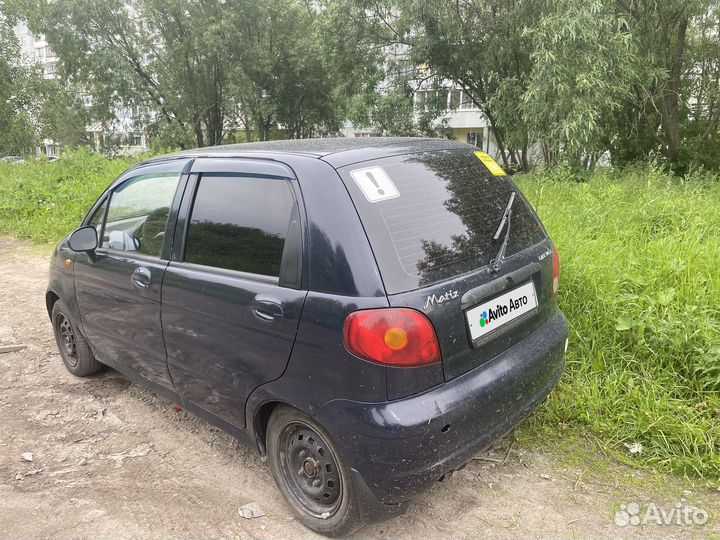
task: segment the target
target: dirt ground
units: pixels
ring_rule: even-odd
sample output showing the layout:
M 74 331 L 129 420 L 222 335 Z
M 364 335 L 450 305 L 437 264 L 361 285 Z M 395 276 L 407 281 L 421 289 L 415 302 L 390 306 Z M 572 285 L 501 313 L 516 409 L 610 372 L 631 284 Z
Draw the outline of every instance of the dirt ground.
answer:
M 82 380 L 67 373 L 57 352 L 44 304 L 48 252 L 14 240 L 0 238 L 0 345 L 25 344 L 26 350 L 0 354 L 0 538 L 317 538 L 292 517 L 274 485 L 267 465 L 254 452 L 220 430 L 132 383 L 111 369 Z M 416 500 L 404 515 L 359 531 L 357 538 L 559 538 L 720 537 L 720 493 L 690 480 L 642 472 L 594 455 L 593 451 L 573 449 L 548 451 L 514 442 L 510 437 L 474 460 L 464 469 Z M 652 502 L 670 511 L 677 503 L 704 509 L 710 515 L 705 525 L 616 525 L 614 518 L 621 505 L 635 502 L 645 505 Z M 240 517 L 238 508 L 254 501 L 267 515 L 250 520 Z M 26 452 L 32 452 L 32 462 L 22 459 Z

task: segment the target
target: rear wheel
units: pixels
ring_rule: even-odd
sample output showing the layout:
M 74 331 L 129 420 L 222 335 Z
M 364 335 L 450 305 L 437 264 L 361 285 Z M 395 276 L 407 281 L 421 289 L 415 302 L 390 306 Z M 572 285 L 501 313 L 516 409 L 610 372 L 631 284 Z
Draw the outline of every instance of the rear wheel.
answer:
M 74 375 L 81 377 L 90 375 L 99 371 L 103 366 L 94 357 L 87 342 L 79 332 L 75 323 L 63 302 L 59 300 L 54 303 L 51 317 L 55 336 L 59 351 L 66 368 Z
M 275 481 L 291 509 L 301 522 L 314 531 L 331 536 L 347 535 L 362 525 L 357 497 L 348 468 L 332 443 L 327 432 L 307 415 L 291 407 L 280 406 L 273 413 L 269 421 L 267 431 L 267 442 L 268 458 Z

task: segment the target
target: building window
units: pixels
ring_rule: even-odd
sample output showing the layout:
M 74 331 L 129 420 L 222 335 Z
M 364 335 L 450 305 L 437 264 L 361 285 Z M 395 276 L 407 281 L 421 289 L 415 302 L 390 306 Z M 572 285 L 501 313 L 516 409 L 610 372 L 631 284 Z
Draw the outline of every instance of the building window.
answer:
M 427 107 L 426 103 L 427 99 L 427 91 L 416 91 L 414 97 L 415 106 L 416 110 L 420 111 L 424 111 Z
M 473 102 L 469 95 L 462 91 L 461 96 L 461 100 L 458 108 L 461 110 L 474 110 L 478 109 L 477 105 Z
M 52 63 L 53 64 L 47 64 L 45 68 L 45 74 L 49 76 L 50 75 L 54 75 L 56 72 L 56 64 Z
M 479 148 L 483 149 L 483 134 L 482 130 L 477 132 L 468 132 L 466 136 L 466 142 Z
M 142 139 L 142 135 L 135 134 L 131 134 L 131 145 L 134 146 L 143 146 Z
M 457 110 L 461 104 L 462 91 L 455 89 L 456 90 L 451 90 L 449 100 L 449 106 L 450 110 Z
M 443 110 L 447 110 L 448 106 L 449 96 L 449 91 L 444 88 L 440 88 L 436 93 L 436 102 L 437 106 Z
M 415 69 L 412 63 L 409 58 L 401 58 L 397 60 L 398 73 L 402 76 L 410 77 L 414 73 Z

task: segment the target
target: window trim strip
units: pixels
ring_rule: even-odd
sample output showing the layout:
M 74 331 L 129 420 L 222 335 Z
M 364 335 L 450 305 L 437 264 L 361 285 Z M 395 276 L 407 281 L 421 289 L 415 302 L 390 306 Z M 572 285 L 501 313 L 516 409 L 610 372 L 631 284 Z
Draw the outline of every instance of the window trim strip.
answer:
M 270 276 L 235 270 L 181 261 L 171 261 L 169 266 L 174 268 L 185 269 L 202 273 L 234 278 L 249 281 L 262 283 L 272 285 L 279 286 L 279 277 Z

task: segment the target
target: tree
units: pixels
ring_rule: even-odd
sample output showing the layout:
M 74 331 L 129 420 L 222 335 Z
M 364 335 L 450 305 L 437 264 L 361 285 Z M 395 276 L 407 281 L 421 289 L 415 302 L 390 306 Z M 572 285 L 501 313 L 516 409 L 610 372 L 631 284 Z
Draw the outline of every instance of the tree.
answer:
M 546 163 L 552 163 L 561 158 L 576 165 L 584 159 L 584 166 L 592 166 L 609 146 L 612 136 L 608 129 L 613 114 L 622 109 L 623 100 L 631 99 L 638 60 L 626 21 L 601 0 L 578 2 L 574 0 L 560 0 L 534 24 L 523 31 L 529 39 L 532 50 L 530 57 L 532 65 L 519 105 L 531 139 L 541 145 Z
M 2 5 L 0 5 L 0 155 L 26 154 L 32 151 L 38 139 L 36 119 L 37 115 L 37 97 L 41 91 L 42 78 L 39 72 L 32 67 L 23 65 L 20 59 L 20 50 L 10 23 L 2 14 Z
M 546 2 L 542 0 L 398 0 L 391 2 L 370 0 L 341 0 L 363 9 L 356 19 L 362 24 L 374 23 L 377 47 L 405 46 L 413 62 L 437 80 L 451 80 L 461 87 L 487 118 L 504 164 L 527 170 L 530 150 L 541 148 L 546 163 L 566 162 L 590 168 L 606 151 L 618 165 L 661 153 L 679 173 L 695 165 L 720 167 L 720 156 L 716 149 L 720 138 L 720 3 L 716 0 L 603 0 Z M 407 103 L 390 94 L 385 98 L 363 97 L 370 110 L 394 99 L 393 111 L 407 110 Z M 416 74 L 410 90 L 423 77 Z M 377 114 L 376 124 L 384 125 Z
M 513 164 L 527 171 L 529 146 L 528 130 L 518 109 L 520 98 L 526 86 L 531 65 L 529 41 L 522 29 L 534 22 L 543 3 L 535 0 L 463 0 L 450 3 L 443 0 L 404 0 L 399 3 L 400 15 L 396 27 L 397 36 L 410 47 L 412 60 L 418 65 L 426 65 L 430 73 L 438 78 L 454 81 L 479 108 L 489 123 L 504 166 Z
M 42 95 L 38 98 L 42 100 L 38 116 L 41 137 L 55 141 L 64 147 L 75 147 L 87 145 L 89 140 L 86 128 L 90 121 L 89 115 L 81 96 L 80 90 L 73 85 L 65 86 L 62 81 L 54 80 L 44 80 L 43 85 Z
M 641 153 L 624 157 L 628 159 L 641 159 L 647 157 L 643 152 L 649 145 L 658 148 L 675 168 L 684 170 L 693 163 L 706 163 L 708 159 L 702 157 L 707 144 L 718 137 L 718 102 L 720 63 L 719 3 L 715 0 L 668 0 L 661 2 L 650 0 L 638 0 L 631 2 L 619 0 L 614 4 L 616 10 L 628 19 L 630 32 L 640 54 L 635 70 L 640 76 L 635 86 L 635 95 L 630 108 L 637 120 L 633 122 L 618 122 L 621 141 L 645 136 L 644 144 L 637 146 Z M 710 162 L 718 163 L 717 157 L 711 157 Z
M 331 4 L 304 2 L 300 0 L 196 0 L 139 0 L 131 4 L 122 0 L 67 0 L 63 2 L 15 0 L 18 13 L 28 19 L 32 31 L 45 34 L 50 45 L 59 55 L 63 76 L 84 86 L 94 99 L 92 114 L 98 120 L 112 121 L 113 110 L 119 106 L 145 108 L 155 112 L 150 130 L 166 144 L 174 140 L 182 146 L 194 144 L 199 146 L 221 144 L 228 134 L 244 126 L 246 139 L 267 139 L 273 136 L 300 137 L 337 132 L 345 113 L 353 78 L 366 68 L 362 53 L 353 56 L 354 61 L 346 62 L 352 42 L 343 42 L 336 52 L 327 43 L 338 44 L 330 35 L 327 19 L 335 13 Z

